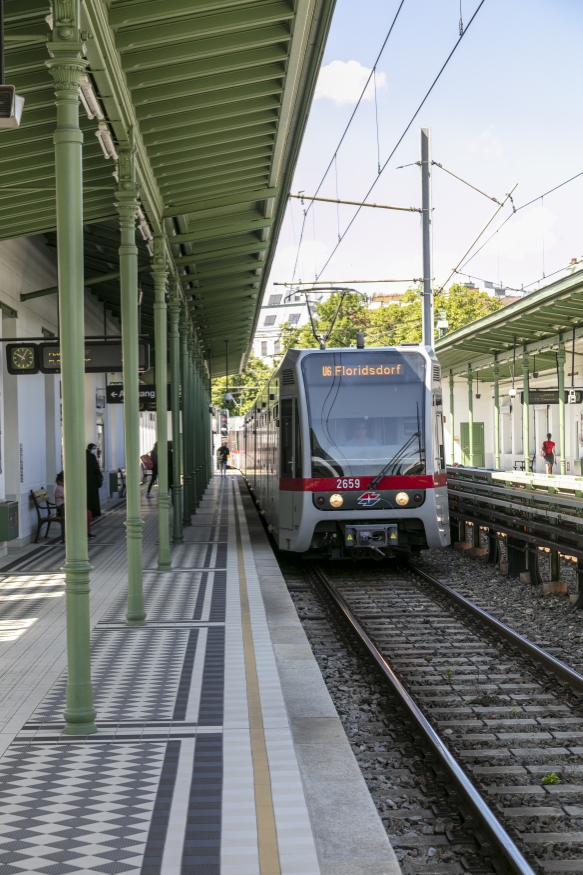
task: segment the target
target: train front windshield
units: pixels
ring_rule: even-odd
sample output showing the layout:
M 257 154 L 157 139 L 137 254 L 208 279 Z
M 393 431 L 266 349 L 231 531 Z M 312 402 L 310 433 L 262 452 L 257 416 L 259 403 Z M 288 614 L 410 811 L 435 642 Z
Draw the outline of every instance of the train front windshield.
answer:
M 310 355 L 303 358 L 302 367 L 309 414 L 312 477 L 376 476 L 384 469 L 385 476 L 425 474 L 424 422 L 425 374 L 425 359 L 416 352 L 381 351 L 365 351 L 357 353 L 325 352 Z

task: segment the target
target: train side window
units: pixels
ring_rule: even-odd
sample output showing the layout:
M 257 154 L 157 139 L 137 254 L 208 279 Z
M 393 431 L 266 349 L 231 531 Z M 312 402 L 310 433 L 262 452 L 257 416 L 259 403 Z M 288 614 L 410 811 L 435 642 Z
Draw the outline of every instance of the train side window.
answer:
M 437 413 L 436 418 L 436 443 L 438 452 L 436 459 L 437 466 L 439 471 L 443 472 L 446 467 L 445 461 L 444 442 L 443 421 L 443 417 L 442 413 Z
M 295 405 L 295 430 L 294 453 L 294 472 L 293 476 L 297 478 L 302 478 L 302 455 L 301 432 L 301 425 L 300 421 L 298 403 L 296 398 Z
M 291 399 L 283 399 L 281 403 L 280 430 L 280 477 L 294 477 L 292 468 L 293 460 L 293 411 Z

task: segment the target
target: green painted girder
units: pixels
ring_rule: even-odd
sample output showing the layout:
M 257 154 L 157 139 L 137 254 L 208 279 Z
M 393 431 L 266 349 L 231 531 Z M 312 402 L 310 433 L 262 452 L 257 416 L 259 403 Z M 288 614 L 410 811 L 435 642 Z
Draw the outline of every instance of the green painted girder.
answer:
M 180 194 L 191 197 L 197 191 L 201 197 L 209 197 L 215 194 L 219 196 L 228 191 L 237 190 L 237 186 L 243 188 L 245 183 L 257 186 L 268 183 L 268 173 L 264 172 L 259 173 L 249 171 L 245 173 L 227 175 L 219 177 L 213 182 L 206 181 L 204 185 L 194 183 L 190 186 L 175 184 L 166 184 L 160 187 L 168 202 Z
M 270 108 L 244 114 L 239 117 L 232 117 L 203 124 L 199 122 L 173 129 L 172 132 L 165 130 L 161 130 L 144 137 L 144 141 L 149 151 L 149 155 L 154 147 L 165 146 L 174 146 L 180 149 L 195 148 L 200 137 L 215 137 L 236 131 L 241 131 L 254 128 L 258 126 L 264 131 L 266 125 L 271 125 L 275 131 L 278 119 L 278 109 Z
M 219 239 L 226 236 L 230 237 L 245 231 L 257 231 L 262 229 L 271 227 L 273 223 L 273 219 L 258 219 L 252 222 L 247 222 L 235 223 L 218 228 L 212 228 L 206 231 L 201 230 L 193 231 L 186 234 L 177 235 L 172 242 L 184 243 L 182 242 L 198 242 L 202 240 L 210 240 Z
M 46 229 L 53 229 L 56 221 L 55 208 L 54 204 L 49 208 L 38 210 L 35 214 L 20 220 L 16 218 L 20 215 L 18 211 L 6 216 L 0 215 L 0 239 L 6 239 L 17 236 L 27 236 L 32 234 L 41 233 Z M 86 205 L 84 211 L 86 215 L 100 215 L 105 207 L 102 201 L 97 199 L 93 202 L 89 201 Z
M 189 174 L 182 169 L 174 173 L 159 174 L 158 181 L 161 190 L 165 193 L 169 192 L 172 187 L 182 189 L 183 185 L 188 181 L 196 180 L 197 186 L 202 187 L 203 184 L 211 184 L 217 181 L 224 182 L 234 178 L 238 179 L 259 173 L 268 174 L 271 164 L 271 155 L 264 158 L 258 158 L 254 161 L 249 160 L 224 169 L 216 165 L 205 170 L 199 170 L 196 174 Z
M 186 80 L 193 82 L 211 77 L 218 79 L 221 75 L 273 64 L 284 64 L 287 58 L 287 43 L 281 42 L 247 50 L 231 52 L 208 58 L 203 58 L 177 63 L 168 63 L 167 59 L 161 60 L 160 65 L 150 69 L 143 69 L 127 74 L 128 84 L 134 94 L 139 93 L 145 89 L 157 89 L 171 84 L 176 85 Z M 156 60 L 156 51 L 151 51 L 151 57 Z
M 168 65 L 188 62 L 251 50 L 278 43 L 288 42 L 292 36 L 287 22 L 283 25 L 279 24 L 185 43 L 181 42 L 157 47 L 155 51 L 150 50 L 127 52 L 122 55 L 122 67 L 128 76 L 135 75 L 138 71 L 164 67 Z M 130 87 L 133 87 L 133 82 L 129 80 Z
M 266 148 L 262 150 L 242 150 L 239 156 L 230 158 L 228 163 L 231 170 L 236 169 L 247 170 L 251 167 L 263 167 L 270 164 L 272 153 L 271 149 Z M 213 158 L 209 157 L 192 163 L 192 176 L 196 176 L 196 180 L 210 178 L 208 171 L 212 171 L 224 165 L 224 159 L 220 156 Z M 183 176 L 187 178 L 183 165 L 181 163 L 175 173 L 166 172 L 158 177 L 166 182 L 171 181 L 174 176 Z M 236 217 L 237 211 L 231 208 L 231 216 Z M 213 178 L 224 174 L 212 173 Z M 186 215 L 183 211 L 175 215 Z
M 115 29 L 136 24 L 143 25 L 155 22 L 192 14 L 201 15 L 224 9 L 224 0 L 140 0 L 127 0 L 127 2 L 117 2 L 109 11 L 109 18 L 110 26 Z M 234 8 L 249 5 L 250 0 L 229 0 L 229 7 Z
M 270 188 L 265 187 L 257 189 L 248 188 L 237 194 L 229 194 L 223 197 L 210 199 L 206 201 L 199 199 L 195 201 L 186 201 L 180 200 L 175 203 L 169 203 L 164 212 L 164 216 L 181 215 L 187 214 L 194 219 L 199 216 L 209 217 L 231 208 L 255 204 L 275 197 L 279 191 L 276 187 Z M 230 215 L 224 211 L 223 215 Z
M 254 100 L 261 97 L 267 97 L 272 98 L 283 91 L 283 77 L 279 80 L 263 81 L 240 84 L 227 91 L 216 91 L 173 100 L 169 102 L 158 102 L 154 104 L 136 107 L 136 116 L 141 125 L 144 121 L 157 119 L 157 125 L 164 126 L 162 119 L 172 116 L 172 121 L 181 115 L 190 122 L 200 109 L 223 106 L 228 107 L 246 100 Z
M 188 294 L 196 296 L 202 293 L 206 294 L 214 289 L 232 288 L 238 286 L 258 284 L 261 278 L 250 272 L 246 274 L 238 274 L 221 278 L 214 278 L 202 280 L 197 280 L 198 284 L 195 288 L 189 289 Z M 190 279 L 196 279 L 198 275 L 190 275 Z M 185 280 L 185 277 L 180 278 Z
M 137 109 L 146 104 L 150 104 L 162 101 L 167 102 L 211 92 L 220 91 L 259 82 L 281 79 L 285 73 L 284 63 L 271 63 L 215 75 L 185 80 L 168 84 L 133 90 L 132 95 L 132 100 Z
M 257 286 L 255 282 L 256 277 L 245 280 L 238 280 L 212 286 L 203 285 L 193 290 L 197 296 L 195 303 L 200 300 L 202 303 L 211 301 L 219 294 L 231 293 L 231 292 L 249 296 L 252 294 L 257 294 Z
M 279 113 L 280 107 L 280 102 L 277 96 L 270 92 L 257 97 L 251 97 L 245 100 L 238 100 L 200 108 L 193 114 L 186 113 L 176 114 L 170 127 L 159 118 L 145 119 L 140 126 L 144 142 L 151 143 L 150 137 L 163 138 L 174 135 L 178 138 L 189 135 L 182 133 L 186 130 L 204 128 L 228 119 L 239 118 L 243 125 L 245 115 L 269 111 Z
M 238 155 L 235 150 L 228 157 L 222 156 L 213 157 L 208 155 L 201 159 L 194 153 L 190 153 L 192 157 L 186 157 L 186 153 L 177 153 L 176 160 L 170 155 L 164 160 L 160 158 L 153 160 L 152 165 L 156 170 L 156 178 L 161 178 L 162 174 L 172 176 L 179 174 L 184 174 L 198 179 L 203 178 L 202 174 L 209 170 L 213 171 L 214 175 L 222 175 L 225 171 L 224 167 L 219 171 L 216 163 L 219 159 L 228 170 L 234 165 L 246 162 L 246 166 L 242 168 L 246 170 L 248 166 L 264 165 L 271 162 L 273 151 L 273 144 L 269 143 L 262 147 L 251 149 L 242 147 Z M 192 172 L 188 174 L 188 169 L 192 166 Z M 209 163 L 214 160 L 214 164 Z
M 257 243 L 230 247 L 226 247 L 220 254 L 220 258 L 236 255 L 246 255 L 265 251 L 269 249 L 270 243 Z M 178 265 L 191 263 L 202 264 L 203 262 L 214 261 L 217 257 L 217 250 L 199 254 L 195 256 L 187 256 L 174 259 Z
M 239 151 L 262 150 L 273 147 L 274 138 L 271 134 L 267 136 L 260 137 L 256 136 L 244 138 L 244 147 L 237 151 L 236 143 L 229 141 L 223 145 L 211 142 L 203 146 L 199 145 L 196 150 L 193 150 L 193 160 L 200 160 L 210 157 L 222 157 L 227 163 L 230 157 L 237 156 Z M 172 152 L 165 153 L 160 150 L 160 154 L 166 154 L 166 161 L 172 161 Z M 248 185 L 246 190 L 253 189 L 253 185 Z
M 248 246 L 253 247 L 253 251 L 260 251 L 261 245 L 270 245 L 266 243 L 262 244 L 256 236 L 250 233 L 232 236 L 226 245 L 225 240 L 211 241 L 206 241 L 198 245 L 192 244 L 193 252 L 183 258 L 202 259 L 206 256 L 224 258 L 223 253 L 233 252 L 231 254 L 238 254 L 238 250 L 240 246 Z M 182 258 L 176 262 L 178 264 L 188 264 Z M 196 259 L 195 261 L 190 263 L 196 263 Z
M 157 47 L 166 44 L 200 39 L 214 35 L 222 35 L 245 29 L 252 29 L 272 24 L 277 24 L 293 19 L 294 11 L 291 3 L 281 2 L 252 2 L 242 9 L 230 8 L 217 13 L 200 16 L 190 14 L 181 19 L 166 21 L 162 19 L 157 22 L 155 27 L 149 26 L 135 26 L 126 29 L 118 28 L 116 34 L 116 47 L 122 54 L 126 51 L 149 47 L 155 52 Z
M 253 272 L 257 270 L 262 271 L 264 266 L 264 262 L 257 260 L 248 260 L 240 261 L 236 259 L 225 263 L 221 260 L 220 266 L 201 265 L 200 270 L 197 266 L 195 277 L 204 280 L 212 278 L 219 278 L 228 277 L 249 271 Z
M 230 126 L 227 130 L 208 133 L 202 132 L 195 138 L 178 139 L 173 149 L 171 143 L 160 143 L 147 149 L 153 166 L 158 168 L 167 164 L 170 156 L 177 163 L 195 160 L 200 157 L 199 150 L 208 147 L 221 146 L 225 143 L 246 146 L 245 140 L 252 140 L 248 147 L 262 145 L 262 146 L 273 145 L 277 128 L 276 120 L 272 120 L 259 122 L 255 125 L 243 126 L 237 134 L 233 133 L 234 129 Z

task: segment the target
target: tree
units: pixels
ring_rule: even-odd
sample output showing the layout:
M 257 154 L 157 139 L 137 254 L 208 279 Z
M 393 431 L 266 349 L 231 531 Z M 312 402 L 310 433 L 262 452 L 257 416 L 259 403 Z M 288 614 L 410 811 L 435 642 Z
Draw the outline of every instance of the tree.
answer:
M 343 296 L 339 293 L 333 293 L 324 300 L 315 305 L 313 315 L 317 335 L 324 335 L 328 332 L 342 298 L 342 303 L 327 345 L 331 347 L 344 347 L 355 345 L 357 332 L 366 330 L 370 324 L 370 312 L 366 296 L 356 293 L 348 293 Z M 283 326 L 282 345 L 285 350 L 292 347 L 305 348 L 318 348 L 319 343 L 313 335 L 311 323 L 307 322 L 301 329 L 294 329 L 289 323 Z
M 229 375 L 229 391 L 236 401 L 225 404 L 224 397 L 227 390 L 227 382 L 226 377 L 220 377 L 212 380 L 212 404 L 216 407 L 227 407 L 233 415 L 242 415 L 252 408 L 258 393 L 263 387 L 272 372 L 272 368 L 251 352 L 245 371 L 240 374 Z
M 422 305 L 421 288 L 410 289 L 401 297 L 400 302 L 376 309 L 369 309 L 366 298 L 360 294 L 350 293 L 345 296 L 339 316 L 327 345 L 331 347 L 344 347 L 355 345 L 357 331 L 365 331 L 367 346 L 392 346 L 404 343 L 419 343 L 422 339 Z M 442 292 L 434 297 L 434 313 L 445 310 L 451 332 L 503 307 L 500 300 L 476 289 L 468 289 L 465 285 L 453 284 L 446 295 Z M 317 304 L 314 309 L 314 318 L 317 334 L 324 334 L 328 329 L 341 297 L 335 292 L 328 299 Z M 290 326 L 284 327 L 283 348 L 298 347 L 318 347 L 309 323 L 299 329 L 294 329 Z

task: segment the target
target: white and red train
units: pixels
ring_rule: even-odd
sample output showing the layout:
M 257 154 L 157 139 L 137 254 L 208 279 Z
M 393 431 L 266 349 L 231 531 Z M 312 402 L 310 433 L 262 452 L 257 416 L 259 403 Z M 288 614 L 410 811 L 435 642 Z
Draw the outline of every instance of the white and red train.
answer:
M 432 352 L 417 344 L 386 348 L 290 349 L 258 397 L 252 410 L 247 414 L 238 437 L 241 469 L 280 549 L 334 558 L 378 558 L 418 554 L 422 548 L 447 546 L 450 540 L 443 432 L 442 393 L 440 367 Z

